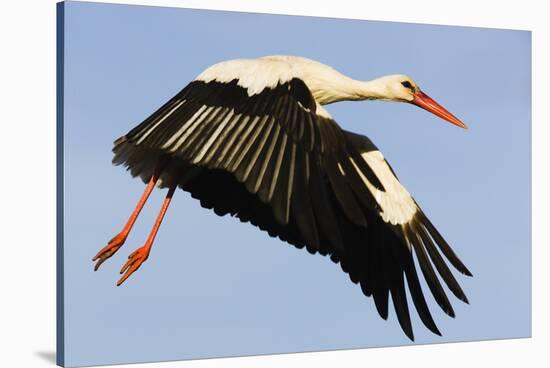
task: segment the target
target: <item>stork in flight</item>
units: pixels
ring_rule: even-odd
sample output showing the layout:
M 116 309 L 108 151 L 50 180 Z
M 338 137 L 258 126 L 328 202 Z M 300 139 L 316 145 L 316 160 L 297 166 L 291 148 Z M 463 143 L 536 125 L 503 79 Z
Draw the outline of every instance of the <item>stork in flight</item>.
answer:
M 414 305 L 423 324 L 434 333 L 440 335 L 423 295 L 413 257 L 415 253 L 422 273 L 435 300 L 445 313 L 454 318 L 453 308 L 440 282 L 440 277 L 457 298 L 469 303 L 443 257 L 465 276 L 471 274 L 400 182 L 384 157 L 367 137 L 343 130 L 322 105 L 345 100 L 380 100 L 412 103 L 462 128 L 467 128 L 463 123 L 422 91 L 412 79 L 404 75 L 391 75 L 368 81 L 354 80 L 317 61 L 295 56 L 268 56 L 255 59 L 238 59 L 221 62 L 208 68 L 144 121 L 114 142 L 114 164 L 126 166 L 133 177 L 139 176 L 148 186 L 123 229 L 94 258 L 96 270 L 122 246 L 154 186 L 169 189 L 152 230 L 144 245 L 131 253 L 121 271 L 120 285 L 147 260 L 156 234 L 177 187 L 189 192 L 205 207 L 221 216 L 229 214 L 312 254 L 319 253 L 337 263 L 374 303 L 380 316 L 387 320 L 390 295 L 400 325 L 407 336 L 414 341 L 405 288 L 406 281 Z

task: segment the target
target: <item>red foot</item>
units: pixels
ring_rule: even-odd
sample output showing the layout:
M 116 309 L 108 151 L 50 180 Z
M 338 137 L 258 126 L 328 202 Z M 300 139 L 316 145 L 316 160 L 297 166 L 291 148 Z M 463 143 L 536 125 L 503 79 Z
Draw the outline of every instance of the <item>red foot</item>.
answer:
M 121 279 L 117 282 L 117 286 L 119 286 L 131 275 L 146 261 L 149 255 L 150 251 L 150 246 L 142 246 L 136 250 L 128 256 L 128 261 L 124 265 L 120 271 L 121 274 L 124 274 Z
M 98 252 L 96 256 L 91 261 L 97 261 L 93 271 L 97 271 L 97 270 L 103 262 L 115 254 L 125 242 L 127 235 L 120 233 L 113 238 L 112 238 L 106 246 Z

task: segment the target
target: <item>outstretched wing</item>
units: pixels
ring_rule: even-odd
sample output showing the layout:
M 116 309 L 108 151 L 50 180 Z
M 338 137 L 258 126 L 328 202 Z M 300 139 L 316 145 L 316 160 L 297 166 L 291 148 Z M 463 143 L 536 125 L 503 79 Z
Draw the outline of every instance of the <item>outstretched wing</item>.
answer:
M 413 259 L 415 253 L 428 285 L 437 302 L 447 314 L 453 316 L 454 312 L 434 270 L 432 264 L 452 292 L 463 301 L 467 300 L 439 251 L 462 273 L 470 274 L 400 183 L 381 154 L 368 138 L 342 130 L 329 115 L 315 100 L 304 82 L 298 78 L 290 78 L 252 94 L 235 79 L 228 81 L 193 81 L 151 116 L 115 142 L 113 163 L 126 165 L 133 175 L 148 181 L 159 158 L 170 158 L 170 165 L 163 180 L 176 180 L 206 207 L 214 209 L 218 215 L 232 214 L 300 248 L 305 246 L 308 251 L 328 255 L 348 273 L 352 281 L 360 284 L 365 295 L 373 297 L 379 314 L 386 319 L 388 314 L 388 300 L 391 295 L 399 322 L 406 334 L 413 340 L 413 335 L 405 291 L 406 280 L 414 304 L 424 324 L 435 333 L 439 334 L 422 293 Z M 187 172 L 176 176 L 176 167 Z

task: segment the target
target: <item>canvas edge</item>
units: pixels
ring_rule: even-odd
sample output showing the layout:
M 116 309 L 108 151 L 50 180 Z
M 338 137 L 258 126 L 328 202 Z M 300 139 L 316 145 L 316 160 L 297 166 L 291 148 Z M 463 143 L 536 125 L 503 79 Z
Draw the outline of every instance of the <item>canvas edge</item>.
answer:
M 64 131 L 63 127 L 64 119 L 64 74 L 65 6 L 65 2 L 58 2 L 56 5 L 56 111 L 56 364 L 60 366 L 65 366 L 65 342 L 64 313 L 64 201 L 64 167 L 63 163 L 64 159 Z

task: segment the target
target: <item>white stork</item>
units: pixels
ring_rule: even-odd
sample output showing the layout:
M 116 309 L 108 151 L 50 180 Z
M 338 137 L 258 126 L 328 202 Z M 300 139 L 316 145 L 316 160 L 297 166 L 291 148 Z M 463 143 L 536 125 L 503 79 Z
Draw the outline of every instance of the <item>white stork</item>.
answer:
M 114 142 L 114 164 L 124 164 L 134 177 L 139 176 L 148 186 L 126 225 L 94 258 L 96 270 L 122 246 L 154 186 L 170 188 L 146 244 L 133 252 L 121 270 L 120 285 L 148 258 L 154 239 L 174 192 L 178 186 L 220 216 L 231 214 L 299 248 L 306 248 L 308 252 L 327 255 L 345 271 L 354 283 L 359 283 L 365 296 L 372 296 L 380 317 L 387 319 L 390 294 L 399 323 L 407 336 L 414 340 L 405 290 L 405 280 L 415 307 L 424 325 L 434 333 L 440 335 L 423 295 L 413 260 L 415 254 L 427 284 L 437 303 L 449 316 L 454 317 L 454 311 L 436 274 L 459 300 L 468 301 L 441 254 L 461 273 L 472 276 L 399 180 L 383 156 L 368 138 L 341 129 L 322 105 L 345 100 L 380 100 L 413 103 L 458 126 L 467 128 L 462 122 L 425 94 L 412 79 L 404 75 L 389 75 L 370 81 L 354 80 L 319 62 L 296 56 L 268 56 L 255 59 L 240 59 L 221 62 L 208 68 L 144 121 Z

